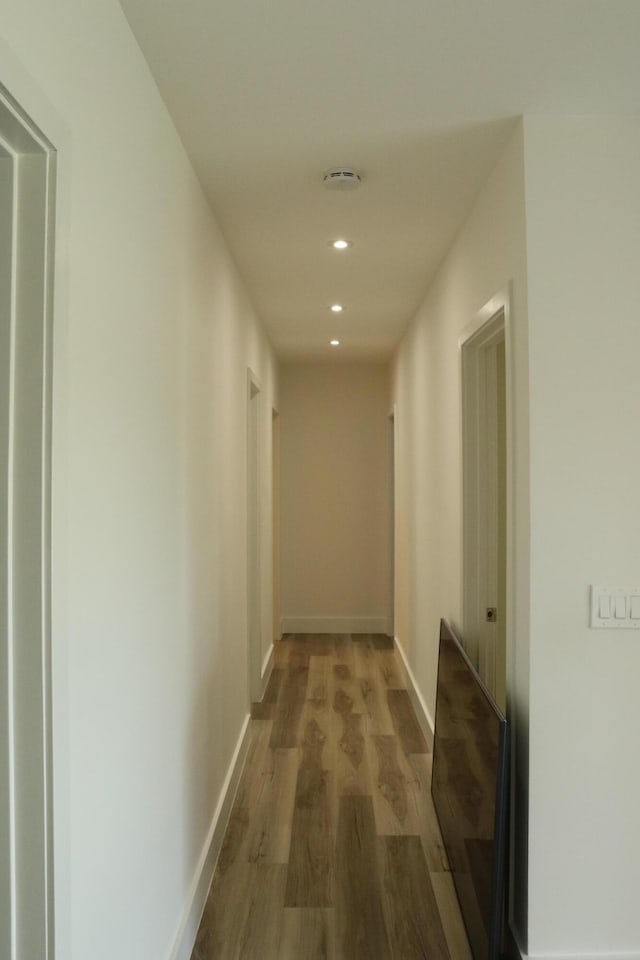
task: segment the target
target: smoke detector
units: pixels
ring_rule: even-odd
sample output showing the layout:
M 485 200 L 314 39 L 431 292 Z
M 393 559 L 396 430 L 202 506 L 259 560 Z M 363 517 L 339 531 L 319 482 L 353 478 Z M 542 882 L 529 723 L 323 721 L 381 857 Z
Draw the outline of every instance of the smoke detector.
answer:
M 346 190 L 356 189 L 361 183 L 361 177 L 355 169 L 348 167 L 335 167 L 326 171 L 323 176 L 323 182 L 326 187 L 331 189 Z

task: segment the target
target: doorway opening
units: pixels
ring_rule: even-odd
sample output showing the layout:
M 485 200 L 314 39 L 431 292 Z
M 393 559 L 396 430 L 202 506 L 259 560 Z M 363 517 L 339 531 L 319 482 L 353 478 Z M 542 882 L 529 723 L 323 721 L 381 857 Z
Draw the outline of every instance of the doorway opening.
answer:
M 396 464 L 395 422 L 395 405 L 388 418 L 388 459 L 389 481 L 389 593 L 388 620 L 388 632 L 390 636 L 395 637 L 395 515 L 396 499 L 395 486 Z
M 248 369 L 247 378 L 247 611 L 249 703 L 257 703 L 261 698 L 261 586 L 260 542 L 259 463 L 259 442 L 260 384 L 252 371 Z
M 0 87 L 0 464 L 0 617 L 3 625 L 0 634 L 0 956 L 16 960 L 53 957 L 53 870 L 51 708 L 50 557 L 52 297 L 56 151 L 6 91 Z
M 273 596 L 272 603 L 273 625 L 273 641 L 277 643 L 281 638 L 280 569 L 280 420 L 278 411 L 272 408 L 272 544 Z
M 515 480 L 513 466 L 513 399 L 512 350 L 509 294 L 505 291 L 490 300 L 460 338 L 463 495 L 462 536 L 462 589 L 463 633 L 469 641 L 467 651 L 488 688 L 506 715 L 510 725 L 510 809 L 507 914 L 509 925 L 514 924 L 520 902 L 527 903 L 520 888 L 527 869 L 526 786 L 523 794 L 522 738 L 515 698 L 514 571 Z M 495 617 L 487 618 L 487 607 L 495 609 Z M 510 925 L 506 937 L 512 937 Z
M 506 712 L 507 672 L 507 641 L 509 617 L 507 579 L 508 524 L 507 481 L 507 397 L 506 306 L 504 302 L 492 301 L 461 341 L 462 429 L 463 459 L 463 634 L 469 653 L 485 684 L 502 710 Z

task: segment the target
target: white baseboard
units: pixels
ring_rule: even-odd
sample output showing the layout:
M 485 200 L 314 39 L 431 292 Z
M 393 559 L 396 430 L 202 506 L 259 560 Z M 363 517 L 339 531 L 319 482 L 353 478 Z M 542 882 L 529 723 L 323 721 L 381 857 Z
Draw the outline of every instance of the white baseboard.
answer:
M 218 857 L 248 750 L 250 739 L 250 718 L 247 714 L 223 785 L 218 804 L 214 813 L 189 891 L 185 907 L 172 948 L 169 953 L 169 960 L 190 960 L 193 947 L 206 902 Z
M 416 716 L 422 731 L 431 749 L 433 748 L 434 734 L 434 721 L 429 711 L 420 691 L 404 650 L 397 637 L 394 637 L 394 642 L 397 650 L 402 660 L 409 682 L 409 686 L 408 690 Z
M 284 617 L 282 621 L 282 633 L 297 633 L 338 634 L 342 633 L 361 634 L 369 633 L 376 634 L 390 634 L 391 624 L 388 618 L 378 617 Z
M 522 960 L 640 960 L 640 952 L 636 951 L 623 953 L 617 951 L 614 953 L 610 952 L 602 953 L 557 953 L 531 954 L 521 953 Z

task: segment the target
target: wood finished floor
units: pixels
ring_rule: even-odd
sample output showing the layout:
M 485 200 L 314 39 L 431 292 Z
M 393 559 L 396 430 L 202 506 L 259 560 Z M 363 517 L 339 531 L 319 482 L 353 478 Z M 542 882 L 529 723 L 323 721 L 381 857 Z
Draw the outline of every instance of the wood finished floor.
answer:
M 252 721 L 252 740 L 191 960 L 374 960 L 424 958 L 431 960 L 472 960 L 430 794 L 431 755 L 411 707 L 403 666 L 388 637 L 288 635 L 276 645 L 275 666 L 263 703 L 256 707 Z

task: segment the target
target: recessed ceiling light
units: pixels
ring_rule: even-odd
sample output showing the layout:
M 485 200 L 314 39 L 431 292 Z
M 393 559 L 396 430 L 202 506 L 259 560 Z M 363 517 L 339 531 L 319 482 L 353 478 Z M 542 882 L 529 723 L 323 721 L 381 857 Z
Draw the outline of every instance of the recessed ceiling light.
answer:
M 330 341 L 330 345 L 332 346 L 336 346 L 340 345 L 340 341 L 336 339 L 334 339 Z
M 337 250 L 344 250 L 351 246 L 351 242 L 344 239 L 336 239 L 332 244 L 333 248 Z
M 343 311 L 343 306 L 339 304 L 333 304 L 330 308 L 332 312 L 337 313 L 339 313 Z

